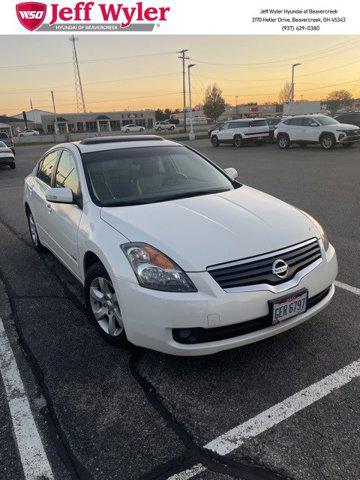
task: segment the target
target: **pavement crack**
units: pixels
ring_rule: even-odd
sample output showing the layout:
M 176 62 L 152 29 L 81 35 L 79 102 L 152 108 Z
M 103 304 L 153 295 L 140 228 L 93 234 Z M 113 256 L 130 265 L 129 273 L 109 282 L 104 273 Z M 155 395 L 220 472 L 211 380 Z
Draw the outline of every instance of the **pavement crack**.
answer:
M 165 405 L 160 395 L 148 379 L 140 372 L 139 365 L 144 355 L 144 351 L 138 347 L 134 347 L 134 351 L 129 360 L 129 367 L 132 375 L 142 389 L 146 398 L 151 405 L 162 418 L 167 426 L 172 429 L 185 446 L 187 452 L 192 459 L 190 466 L 187 462 L 171 474 L 179 472 L 195 464 L 200 463 L 213 472 L 227 475 L 244 480 L 290 480 L 289 478 L 281 474 L 268 470 L 263 466 L 257 465 L 252 461 L 245 460 L 242 464 L 238 461 L 226 458 L 200 446 L 197 443 L 189 431 L 176 418 L 168 409 Z M 158 472 L 150 472 L 141 478 L 141 480 L 164 480 L 168 477 L 163 475 L 154 476 Z M 165 475 L 169 474 L 168 470 Z M 169 471 L 169 465 L 167 467 Z

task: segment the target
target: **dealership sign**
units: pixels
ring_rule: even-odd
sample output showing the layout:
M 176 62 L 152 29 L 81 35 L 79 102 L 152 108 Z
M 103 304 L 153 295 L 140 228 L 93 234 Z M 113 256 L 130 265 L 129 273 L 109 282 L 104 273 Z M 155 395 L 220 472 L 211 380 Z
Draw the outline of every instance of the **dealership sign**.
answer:
M 37 2 L 27 2 L 16 4 L 16 13 L 21 24 L 27 29 L 31 31 L 38 29 L 43 23 L 45 19 L 47 11 L 49 9 L 50 17 L 47 26 L 62 25 L 88 26 L 95 21 L 97 26 L 98 24 L 116 23 L 121 29 L 127 29 L 136 25 L 143 25 L 147 23 L 154 25 L 154 22 L 163 22 L 167 20 L 168 13 L 172 9 L 168 6 L 155 6 L 146 4 L 140 1 L 134 4 L 128 5 L 121 3 L 110 3 L 78 2 L 74 6 L 62 5 L 55 3 L 50 4 L 48 9 L 46 4 Z

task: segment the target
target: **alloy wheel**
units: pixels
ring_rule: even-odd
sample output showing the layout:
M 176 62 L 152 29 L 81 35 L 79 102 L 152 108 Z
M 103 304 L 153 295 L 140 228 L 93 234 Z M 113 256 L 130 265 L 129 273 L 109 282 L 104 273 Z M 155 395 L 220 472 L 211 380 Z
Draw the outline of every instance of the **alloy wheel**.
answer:
M 29 213 L 28 216 L 29 227 L 31 238 L 35 247 L 38 247 L 39 245 L 39 240 L 37 232 L 35 223 L 33 217 L 31 213 Z
M 107 334 L 113 337 L 117 337 L 123 332 L 124 328 L 121 314 L 117 298 L 113 286 L 110 281 L 102 277 L 97 277 L 92 280 L 89 293 L 90 295 L 90 303 L 93 315 L 101 328 Z

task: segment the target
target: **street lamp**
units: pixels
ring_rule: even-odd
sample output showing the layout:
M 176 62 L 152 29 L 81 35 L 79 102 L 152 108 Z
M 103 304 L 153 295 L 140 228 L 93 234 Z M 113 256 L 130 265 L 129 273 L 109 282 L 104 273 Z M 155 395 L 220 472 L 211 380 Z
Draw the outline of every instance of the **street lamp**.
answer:
M 236 116 L 238 113 L 238 95 L 235 96 L 236 102 Z
M 196 65 L 194 64 L 189 64 L 188 67 L 188 78 L 189 98 L 189 107 L 190 113 L 189 111 L 190 125 L 189 140 L 194 140 L 195 138 L 195 136 L 193 128 L 192 109 L 191 92 L 191 78 L 190 69 Z
M 294 101 L 294 73 L 295 67 L 302 65 L 300 64 L 302 63 L 297 63 L 292 65 L 292 73 L 291 90 L 291 103 L 295 102 Z

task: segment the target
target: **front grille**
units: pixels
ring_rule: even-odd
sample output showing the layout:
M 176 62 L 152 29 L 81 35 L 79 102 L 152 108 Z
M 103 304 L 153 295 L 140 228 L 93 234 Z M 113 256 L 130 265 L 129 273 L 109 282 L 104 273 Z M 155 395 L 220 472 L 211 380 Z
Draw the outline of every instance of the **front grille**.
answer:
M 296 245 L 287 249 L 282 249 L 277 252 L 269 254 L 269 256 L 259 258 L 253 257 L 249 259 L 237 262 L 232 262 L 228 265 L 224 264 L 219 266 L 208 267 L 207 271 L 222 288 L 227 289 L 262 284 L 276 285 L 289 280 L 293 278 L 297 272 L 305 268 L 321 258 L 321 250 L 317 239 L 312 239 L 311 241 Z M 288 265 L 288 273 L 286 278 L 280 278 L 272 273 L 272 265 L 277 258 L 285 261 Z
M 176 342 L 183 344 L 191 344 L 206 343 L 223 340 L 236 337 L 247 334 L 273 326 L 269 315 L 266 316 L 232 325 L 207 329 L 198 327 L 186 329 L 172 329 L 173 337 Z M 307 306 L 307 310 L 311 309 L 323 300 L 329 293 L 331 287 L 329 287 L 316 295 L 308 299 Z
M 360 135 L 360 129 L 356 129 L 358 130 L 350 130 L 346 131 L 347 136 L 356 136 Z

